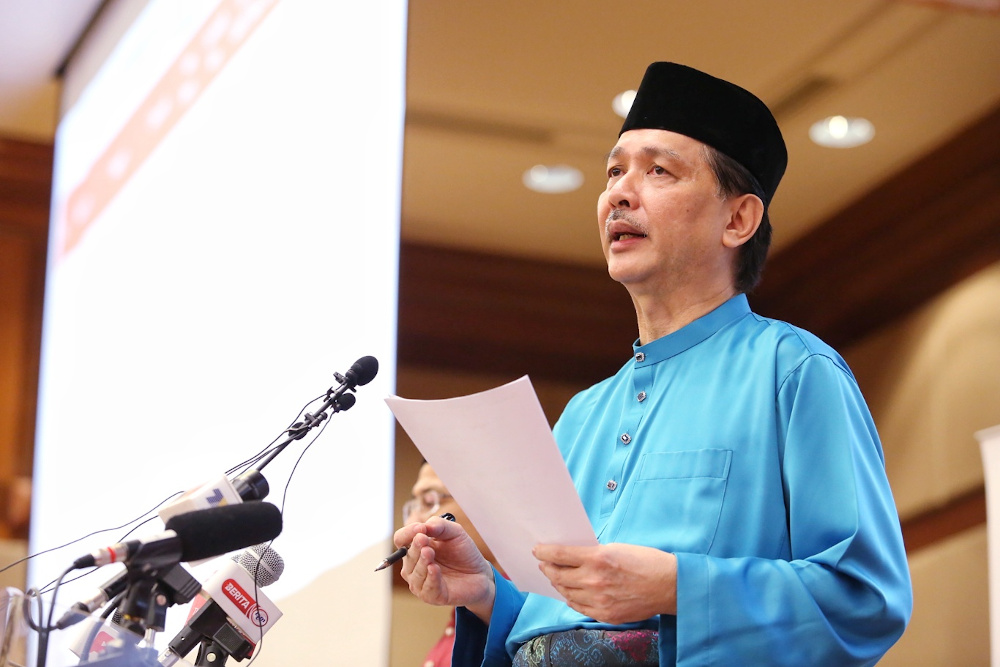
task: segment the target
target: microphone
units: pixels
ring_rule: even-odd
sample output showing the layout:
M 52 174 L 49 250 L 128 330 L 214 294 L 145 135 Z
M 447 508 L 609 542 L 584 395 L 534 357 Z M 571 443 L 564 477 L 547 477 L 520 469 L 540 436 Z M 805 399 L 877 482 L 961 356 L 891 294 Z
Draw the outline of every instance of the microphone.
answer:
M 377 359 L 372 356 L 365 356 L 358 359 L 342 377 L 335 373 L 334 377 L 340 382 L 351 388 L 368 384 L 377 374 L 379 366 Z
M 224 474 L 185 492 L 178 498 L 159 510 L 158 515 L 165 522 L 174 516 L 192 511 L 256 500 L 262 500 L 269 492 L 269 486 L 266 480 L 258 470 L 250 470 L 231 480 Z
M 257 470 L 251 469 L 235 478 L 232 482 L 242 502 L 263 500 L 269 493 L 269 484 L 262 474 Z
M 119 543 L 94 551 L 75 560 L 73 564 L 74 569 L 105 565 L 115 562 L 135 563 L 158 562 L 184 562 L 214 557 L 257 543 L 272 540 L 280 534 L 282 527 L 281 513 L 275 505 L 262 502 L 251 502 L 200 510 L 172 516 L 166 523 L 166 531 L 149 537 Z
M 128 583 L 128 572 L 124 570 L 97 588 L 92 596 L 76 603 L 67 611 L 57 624 L 57 629 L 64 629 L 78 622 L 99 609 L 113 598 L 125 591 Z M 240 498 L 236 502 L 263 500 L 269 493 L 269 485 L 259 471 L 250 470 L 231 481 Z M 186 493 L 181 498 L 160 511 L 160 517 L 165 521 L 182 512 L 175 511 L 177 507 L 187 503 L 189 499 L 195 497 L 197 491 L 204 489 L 208 484 Z M 214 491 L 208 498 L 203 494 L 200 498 L 204 501 L 214 497 Z M 199 507 L 187 511 L 194 511 Z
M 328 418 L 327 411 L 332 408 L 333 414 L 349 409 L 355 404 L 356 398 L 352 393 L 356 387 L 369 383 L 378 374 L 378 360 L 372 356 L 366 356 L 358 359 L 343 376 L 335 371 L 334 376 L 340 386 L 328 389 L 324 402 L 315 412 L 305 414 L 302 420 L 294 423 L 286 431 L 288 439 L 272 449 L 269 454 L 260 460 L 256 466 L 257 472 L 269 464 L 290 442 L 304 438 L 308 432 Z
M 250 656 L 255 648 L 257 640 L 275 624 L 282 614 L 275 604 L 257 589 L 275 582 L 284 570 L 284 560 L 266 544 L 259 544 L 234 556 L 207 580 L 201 593 L 193 605 L 185 626 L 172 640 L 159 657 L 159 663 L 165 667 L 170 667 L 182 659 L 201 643 L 204 650 L 215 652 L 207 658 L 213 664 L 223 664 L 229 656 L 241 661 Z
M 258 586 L 263 587 L 276 582 L 283 572 L 285 565 L 280 555 L 266 544 L 259 544 L 234 555 L 230 558 L 254 577 Z
M 334 408 L 336 412 L 348 410 L 356 404 L 356 396 L 352 393 L 347 393 L 339 396 L 336 401 Z
M 336 388 L 330 390 L 327 395 L 327 399 L 320 411 L 321 413 L 333 404 L 335 411 L 348 409 L 354 404 L 354 400 L 350 400 L 349 404 L 344 402 L 350 394 L 345 392 L 354 391 L 355 387 L 368 384 L 377 374 L 379 366 L 377 359 L 372 356 L 364 356 L 357 360 L 344 375 L 334 372 L 334 378 L 341 384 Z M 310 427 L 316 425 L 311 421 L 319 415 L 307 415 L 305 423 Z M 320 418 L 316 423 L 323 420 Z

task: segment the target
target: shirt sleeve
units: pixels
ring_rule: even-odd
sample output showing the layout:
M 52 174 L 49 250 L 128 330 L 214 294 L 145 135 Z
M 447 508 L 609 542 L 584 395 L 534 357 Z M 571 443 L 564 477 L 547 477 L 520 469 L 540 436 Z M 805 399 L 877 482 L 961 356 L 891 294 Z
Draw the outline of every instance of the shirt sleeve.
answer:
M 496 583 L 496 595 L 489 626 L 487 626 L 473 614 L 463 607 L 458 608 L 456 612 L 456 624 L 455 645 L 452 657 L 452 665 L 475 665 L 480 664 L 484 667 L 510 667 L 511 659 L 506 650 L 505 643 L 523 605 L 526 595 L 517 589 L 513 584 L 494 569 L 494 579 Z
M 845 667 L 874 664 L 902 634 L 912 609 L 912 591 L 897 513 L 885 473 L 881 448 L 871 417 L 853 377 L 840 360 L 813 353 L 786 376 L 779 387 L 775 406 L 779 429 L 781 469 L 791 559 L 721 558 L 700 554 L 678 553 L 677 666 L 755 664 L 765 655 L 769 665 Z

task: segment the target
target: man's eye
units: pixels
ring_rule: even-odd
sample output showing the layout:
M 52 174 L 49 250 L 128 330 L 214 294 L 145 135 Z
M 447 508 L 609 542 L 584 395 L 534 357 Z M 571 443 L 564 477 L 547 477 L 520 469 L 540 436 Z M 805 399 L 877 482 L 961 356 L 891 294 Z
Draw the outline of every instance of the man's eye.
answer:
M 608 169 L 608 177 L 615 177 L 620 176 L 623 172 L 620 167 L 612 167 Z
M 664 175 L 668 173 L 666 169 L 658 165 L 654 165 L 651 170 L 653 174 L 660 175 Z

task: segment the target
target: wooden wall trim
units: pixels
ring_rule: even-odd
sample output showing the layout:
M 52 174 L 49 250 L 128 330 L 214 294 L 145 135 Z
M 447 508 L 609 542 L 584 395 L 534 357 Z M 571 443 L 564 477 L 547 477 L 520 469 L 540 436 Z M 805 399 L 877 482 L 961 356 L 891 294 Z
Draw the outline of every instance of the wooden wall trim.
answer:
M 943 505 L 902 521 L 902 532 L 907 553 L 911 555 L 918 550 L 949 538 L 963 531 L 985 524 L 987 520 L 985 487 L 980 486 L 952 499 Z

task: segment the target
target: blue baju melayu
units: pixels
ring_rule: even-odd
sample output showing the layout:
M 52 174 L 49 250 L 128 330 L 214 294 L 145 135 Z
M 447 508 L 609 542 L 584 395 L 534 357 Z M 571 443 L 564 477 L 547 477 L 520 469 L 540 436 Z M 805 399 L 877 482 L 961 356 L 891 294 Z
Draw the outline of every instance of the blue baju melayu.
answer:
M 661 666 L 754 665 L 822 666 L 873 665 L 902 634 L 912 609 L 912 597 L 907 561 L 878 435 L 856 381 L 842 358 L 818 338 L 792 325 L 754 315 L 742 293 L 677 332 L 634 348 L 633 358 L 615 375 L 572 398 L 555 427 L 554 433 L 599 541 L 645 545 L 677 554 L 677 613 L 618 628 L 657 628 Z M 454 664 L 508 665 L 519 645 L 536 635 L 573 628 L 613 628 L 589 619 L 552 598 L 518 592 L 509 581 L 497 576 L 497 596 L 489 628 L 460 608 Z

